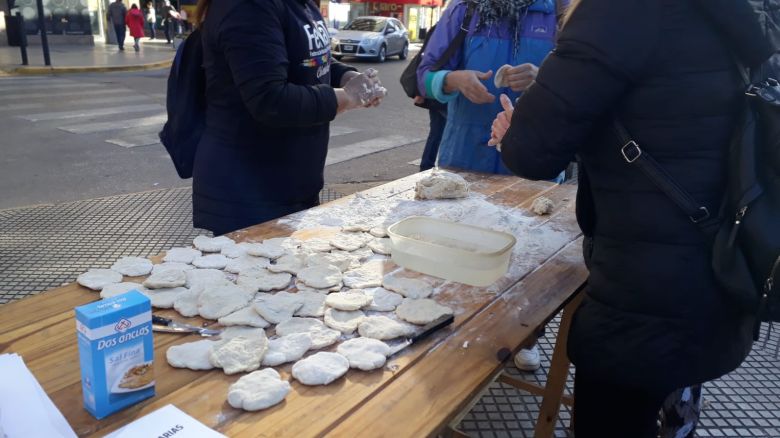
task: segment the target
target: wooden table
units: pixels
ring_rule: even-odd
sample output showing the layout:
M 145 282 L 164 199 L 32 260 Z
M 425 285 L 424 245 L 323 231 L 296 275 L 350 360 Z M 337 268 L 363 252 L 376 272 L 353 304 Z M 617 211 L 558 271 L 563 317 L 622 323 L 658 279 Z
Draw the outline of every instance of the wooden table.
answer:
M 215 429 L 231 437 L 283 436 L 288 437 L 325 436 L 372 436 L 417 437 L 440 433 L 503 368 L 503 362 L 540 326 L 573 299 L 585 284 L 587 273 L 581 261 L 580 234 L 574 216 L 575 186 L 528 181 L 512 177 L 463 174 L 472 184 L 472 190 L 486 195 L 493 204 L 515 207 L 539 230 L 555 232 L 558 243 L 543 251 L 535 251 L 522 260 L 523 269 L 500 280 L 489 290 L 448 282 L 435 299 L 445 304 L 457 300 L 455 324 L 424 342 L 409 348 L 389 360 L 385 369 L 368 372 L 350 370 L 346 376 L 327 386 L 309 388 L 293 381 L 293 390 L 283 403 L 267 410 L 253 413 L 234 409 L 226 403 L 227 387 L 239 377 L 225 375 L 219 370 L 203 372 L 172 368 L 165 362 L 165 351 L 172 345 L 197 340 L 194 335 L 155 334 L 155 364 L 157 396 L 98 422 L 83 409 L 73 308 L 98 299 L 98 295 L 73 283 L 30 298 L 0 306 L 0 353 L 18 352 L 79 436 L 101 436 L 170 403 Z M 233 234 L 239 240 L 260 240 L 271 237 L 289 235 L 295 230 L 274 220 Z M 410 191 L 418 174 L 364 192 L 377 197 L 412 196 Z M 544 435 L 552 430 L 564 382 L 559 378 L 547 386 L 554 387 L 540 425 Z M 543 193 L 557 205 L 552 216 L 537 217 L 528 211 L 533 200 Z M 569 365 L 560 351 L 555 363 Z M 283 378 L 289 378 L 289 365 L 280 369 Z M 521 239 L 532 239 L 535 233 L 530 233 Z M 350 202 L 350 196 L 335 203 Z M 187 322 L 203 323 L 195 317 Z

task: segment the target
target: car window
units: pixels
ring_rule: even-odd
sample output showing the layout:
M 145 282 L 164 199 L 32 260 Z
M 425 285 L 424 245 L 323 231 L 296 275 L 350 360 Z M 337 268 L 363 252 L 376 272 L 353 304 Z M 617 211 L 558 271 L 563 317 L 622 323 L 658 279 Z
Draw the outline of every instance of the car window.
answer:
M 344 30 L 349 30 L 375 32 L 382 32 L 385 27 L 387 20 L 383 19 L 365 18 L 357 18 L 351 22 L 344 27 Z
M 386 31 L 389 32 L 395 32 L 396 30 L 392 23 L 388 23 L 387 26 Z
M 401 22 L 397 20 L 393 20 L 392 22 L 398 30 L 406 30 L 405 26 Z

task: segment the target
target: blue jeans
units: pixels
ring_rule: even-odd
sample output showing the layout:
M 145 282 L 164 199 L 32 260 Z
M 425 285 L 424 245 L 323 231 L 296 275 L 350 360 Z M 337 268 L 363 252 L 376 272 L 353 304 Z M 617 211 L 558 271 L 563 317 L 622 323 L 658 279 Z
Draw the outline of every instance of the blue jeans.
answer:
M 155 38 L 156 34 L 156 23 L 154 22 L 148 22 L 148 24 L 150 32 L 150 38 L 153 39 Z
M 433 109 L 429 109 L 429 132 L 424 151 L 421 160 L 420 167 L 420 171 L 425 171 L 435 166 L 439 148 L 441 142 L 444 129 L 446 125 L 447 119 L 446 113 Z
M 121 24 L 121 25 L 114 24 L 114 28 L 116 33 L 118 47 L 123 50 L 126 31 L 125 24 Z

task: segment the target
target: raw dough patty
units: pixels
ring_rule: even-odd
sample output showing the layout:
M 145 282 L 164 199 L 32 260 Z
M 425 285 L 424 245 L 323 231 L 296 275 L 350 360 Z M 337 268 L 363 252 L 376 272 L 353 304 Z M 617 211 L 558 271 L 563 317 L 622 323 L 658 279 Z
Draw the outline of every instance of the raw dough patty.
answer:
M 304 385 L 326 385 L 346 374 L 350 366 L 348 359 L 338 353 L 326 352 L 319 352 L 295 363 L 292 368 L 292 376 Z

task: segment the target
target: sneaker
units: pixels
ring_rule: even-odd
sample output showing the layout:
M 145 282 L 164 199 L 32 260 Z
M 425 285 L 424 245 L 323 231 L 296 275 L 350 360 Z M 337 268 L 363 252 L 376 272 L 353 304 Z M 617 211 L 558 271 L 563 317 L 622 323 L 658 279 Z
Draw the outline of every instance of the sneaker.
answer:
M 137 53 L 140 49 L 140 47 L 136 45 L 135 44 L 134 48 Z
M 541 360 L 539 351 L 537 346 L 535 346 L 530 349 L 521 349 L 514 357 L 513 362 L 518 369 L 522 371 L 535 371 L 539 369 L 541 365 Z

